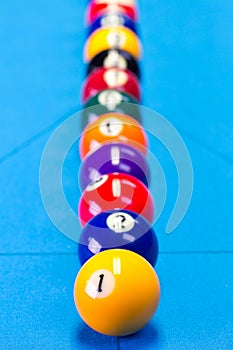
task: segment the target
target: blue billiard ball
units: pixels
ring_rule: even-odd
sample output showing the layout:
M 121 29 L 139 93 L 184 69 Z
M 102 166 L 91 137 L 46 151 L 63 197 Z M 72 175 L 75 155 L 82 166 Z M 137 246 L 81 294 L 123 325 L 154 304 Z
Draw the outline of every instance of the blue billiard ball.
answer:
M 147 221 L 140 215 L 128 210 L 113 210 L 109 211 L 103 212 L 92 218 L 84 227 L 81 233 L 78 245 L 78 251 L 79 259 L 82 265 L 91 257 L 100 252 L 110 249 L 118 248 L 132 251 L 142 256 L 153 266 L 155 265 L 158 254 L 158 243 L 156 235 L 153 229 Z
M 96 30 L 102 28 L 112 27 L 123 26 L 131 30 L 135 33 L 137 34 L 137 27 L 135 22 L 127 16 L 120 13 L 107 13 L 103 15 L 98 17 L 91 25 L 88 29 L 88 36 L 89 36 Z

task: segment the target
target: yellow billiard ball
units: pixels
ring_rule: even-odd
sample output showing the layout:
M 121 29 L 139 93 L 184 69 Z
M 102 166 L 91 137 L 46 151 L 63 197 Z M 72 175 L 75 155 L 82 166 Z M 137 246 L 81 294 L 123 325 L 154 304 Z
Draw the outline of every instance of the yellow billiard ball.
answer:
M 90 36 L 87 41 L 85 45 L 84 52 L 84 61 L 89 62 L 98 54 L 103 51 L 111 49 L 120 49 L 125 51 L 132 55 L 132 56 L 138 60 L 141 56 L 141 45 L 140 41 L 135 33 L 128 28 L 119 26 L 120 27 L 114 28 L 115 27 L 109 28 L 101 28 L 97 30 L 92 34 Z
M 97 254 L 88 260 L 81 268 L 77 276 L 74 287 L 74 299 L 76 307 L 81 317 L 88 326 L 100 333 L 111 336 L 125 336 L 136 332 L 145 326 L 153 316 L 158 306 L 160 297 L 160 284 L 157 275 L 151 265 L 141 256 L 131 251 L 122 249 L 110 249 Z

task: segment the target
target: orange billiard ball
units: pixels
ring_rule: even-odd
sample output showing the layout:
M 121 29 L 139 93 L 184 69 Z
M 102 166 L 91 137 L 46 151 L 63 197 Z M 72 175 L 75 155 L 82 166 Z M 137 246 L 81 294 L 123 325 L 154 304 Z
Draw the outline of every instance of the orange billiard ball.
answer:
M 144 258 L 137 254 L 128 250 L 120 249 L 110 249 L 95 255 L 84 264 L 80 270 L 77 276 L 74 287 L 74 298 L 75 304 L 80 316 L 87 325 L 96 331 L 103 334 L 111 336 L 123 336 L 132 334 L 143 328 L 152 318 L 158 306 L 160 297 L 160 284 L 156 273 L 150 264 Z
M 95 121 L 87 125 L 87 126 L 84 130 L 80 139 L 79 146 L 80 155 L 82 159 L 91 151 L 94 151 L 104 143 L 114 141 L 126 143 L 134 147 L 140 151 L 144 154 L 148 153 L 147 152 L 148 143 L 146 134 L 141 125 L 133 118 L 127 115 L 123 115 L 119 113 L 108 113 L 101 116 Z

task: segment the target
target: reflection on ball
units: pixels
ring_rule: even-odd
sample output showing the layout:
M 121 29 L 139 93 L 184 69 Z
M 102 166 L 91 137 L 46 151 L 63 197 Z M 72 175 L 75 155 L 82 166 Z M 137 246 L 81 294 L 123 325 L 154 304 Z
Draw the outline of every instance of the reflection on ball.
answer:
M 159 304 L 160 292 L 160 285 L 157 275 L 152 267 L 146 260 L 136 253 L 127 250 L 119 249 L 111 249 L 100 253 L 94 256 L 85 263 L 80 270 L 77 276 L 74 287 L 74 298 L 76 307 L 81 317 L 88 326 L 100 333 L 111 336 L 125 336 L 136 332 L 145 326 L 153 316 Z

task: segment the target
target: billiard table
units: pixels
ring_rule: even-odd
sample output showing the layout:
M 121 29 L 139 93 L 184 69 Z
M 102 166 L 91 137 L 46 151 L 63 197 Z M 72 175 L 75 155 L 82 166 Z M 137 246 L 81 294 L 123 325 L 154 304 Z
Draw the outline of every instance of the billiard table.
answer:
M 232 215 L 233 175 L 232 60 L 233 4 L 230 0 L 182 1 L 138 1 L 140 17 L 139 32 L 143 46 L 143 58 L 141 62 L 143 105 L 161 115 L 172 124 L 184 141 L 192 161 L 194 184 L 190 205 L 183 219 L 173 232 L 166 234 L 166 227 L 179 190 L 179 181 L 176 167 L 170 154 L 159 140 L 151 141 L 151 151 L 161 165 L 166 179 L 167 191 L 165 206 L 154 226 L 159 242 L 159 257 L 155 268 L 161 282 L 161 298 L 159 308 L 150 323 L 136 334 L 125 337 L 109 337 L 97 333 L 86 326 L 77 313 L 73 299 L 73 286 L 80 264 L 77 255 L 77 242 L 62 234 L 47 214 L 41 198 L 39 176 L 42 155 L 49 138 L 61 123 L 82 108 L 80 98 L 86 70 L 82 55 L 87 30 L 84 26 L 84 15 L 87 1 L 42 1 L 37 2 L 14 0 L 0 3 L 1 30 L 0 99 L 1 103 L 0 194 L 1 219 L 0 252 L 0 350 L 43 349 L 59 350 L 78 349 L 117 349 L 166 350 L 170 349 L 227 350 L 233 349 L 233 224 Z M 63 167 L 62 182 L 65 195 L 72 211 L 76 214 L 80 192 L 77 181 L 80 162 L 76 141 L 68 152 Z M 151 181 L 152 191 L 159 192 L 160 181 L 151 163 Z M 66 224 L 66 218 L 58 203 L 54 202 L 54 211 Z M 145 122 L 148 129 L 153 125 L 153 117 Z M 81 124 L 77 123 L 77 130 L 81 135 Z M 59 150 L 53 154 L 59 157 Z

